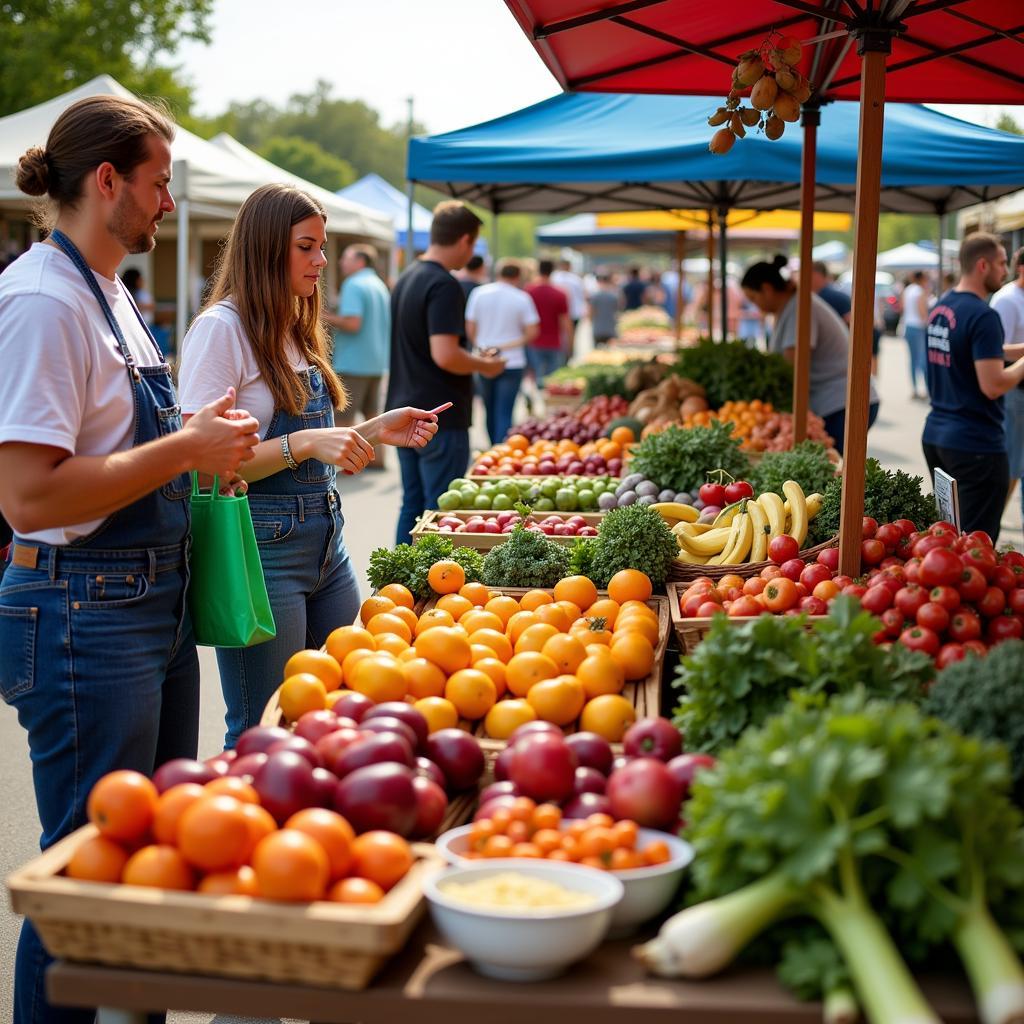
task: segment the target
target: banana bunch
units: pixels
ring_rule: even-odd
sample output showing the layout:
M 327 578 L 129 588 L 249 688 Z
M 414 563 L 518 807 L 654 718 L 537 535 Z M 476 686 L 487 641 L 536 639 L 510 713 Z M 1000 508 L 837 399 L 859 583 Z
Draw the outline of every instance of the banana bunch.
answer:
M 675 561 L 688 565 L 736 565 L 767 560 L 768 545 L 773 538 L 786 534 L 793 537 L 801 547 L 805 542 L 810 522 L 820 510 L 822 497 L 819 493 L 805 496 L 798 482 L 790 480 L 783 485 L 784 498 L 769 491 L 754 499 L 744 499 L 726 507 L 711 524 L 680 518 L 671 526 L 680 548 Z
M 678 502 L 656 502 L 650 506 L 652 510 L 658 513 L 670 527 L 674 527 L 679 523 L 683 522 L 693 524 L 698 521 L 700 513 L 696 508 L 690 505 Z

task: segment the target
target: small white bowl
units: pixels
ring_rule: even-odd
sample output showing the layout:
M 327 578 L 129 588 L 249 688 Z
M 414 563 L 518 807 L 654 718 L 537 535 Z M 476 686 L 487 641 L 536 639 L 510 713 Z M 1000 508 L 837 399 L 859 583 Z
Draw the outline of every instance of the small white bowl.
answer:
M 611 874 L 573 864 L 522 859 L 505 858 L 456 866 L 425 881 L 424 888 L 434 921 L 446 939 L 464 954 L 477 971 L 486 976 L 508 981 L 534 981 L 555 977 L 594 950 L 607 935 L 614 907 L 622 900 L 623 885 Z M 594 902 L 584 908 L 525 908 L 520 911 L 502 908 L 477 908 L 446 895 L 442 889 L 447 882 L 465 883 L 510 871 L 594 896 Z
M 674 835 L 651 829 L 641 828 L 638 834 L 638 848 L 643 849 L 654 840 L 662 840 L 669 846 L 670 859 L 662 864 L 610 873 L 624 884 L 624 897 L 614 910 L 610 931 L 611 936 L 618 937 L 628 934 L 647 921 L 662 913 L 670 904 L 678 890 L 684 871 L 693 859 L 694 851 L 690 844 Z M 472 824 L 445 831 L 435 842 L 436 848 L 449 863 L 460 866 L 477 865 L 491 862 L 465 858 L 462 854 L 467 850 Z M 536 863 L 525 858 L 514 862 L 518 864 Z

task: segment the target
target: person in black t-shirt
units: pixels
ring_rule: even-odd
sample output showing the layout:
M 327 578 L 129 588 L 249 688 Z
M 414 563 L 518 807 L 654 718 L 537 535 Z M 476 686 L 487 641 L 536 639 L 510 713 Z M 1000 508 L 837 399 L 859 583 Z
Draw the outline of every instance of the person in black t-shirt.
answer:
M 421 450 L 399 449 L 399 459 L 403 488 L 403 499 L 397 531 L 397 543 L 409 542 L 411 529 L 425 509 L 437 508 L 437 500 L 451 481 L 464 473 L 469 461 L 469 430 L 472 414 L 474 372 L 493 379 L 505 369 L 505 361 L 495 356 L 473 354 L 459 342 L 465 332 L 463 288 L 450 272 L 464 267 L 472 255 L 481 222 L 462 202 L 447 201 L 435 207 L 429 246 L 422 258 L 408 268 L 398 279 L 391 297 L 392 323 L 388 405 L 425 401 L 429 409 L 450 401 L 453 407 L 438 418 L 439 429 L 431 445 Z

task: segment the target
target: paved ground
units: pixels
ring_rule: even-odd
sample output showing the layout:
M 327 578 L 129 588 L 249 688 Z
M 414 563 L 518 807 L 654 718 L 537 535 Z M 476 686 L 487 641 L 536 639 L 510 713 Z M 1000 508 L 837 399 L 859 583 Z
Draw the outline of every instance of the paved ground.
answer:
M 905 342 L 887 337 L 883 343 L 879 380 L 882 402 L 880 416 L 869 437 L 869 452 L 887 466 L 924 475 L 926 471 L 919 438 L 928 406 L 907 399 L 910 393 Z M 38 824 L 35 813 L 25 740 L 12 710 L 0 704 L 0 772 L 6 795 L 0 841 L 0 872 L 3 876 L 33 855 L 38 839 Z M 387 471 L 367 473 L 341 482 L 347 521 L 346 538 L 358 575 L 363 576 L 371 549 L 392 542 L 401 494 L 396 459 L 392 458 Z M 200 741 L 200 756 L 208 756 L 220 749 L 223 732 L 223 711 L 215 660 L 208 649 L 201 650 L 203 695 Z M 14 954 L 20 921 L 5 908 L 0 914 L 0 1021 L 10 1020 Z M 1015 501 L 1004 519 L 1002 540 L 1023 548 L 1020 505 Z M 172 1014 L 172 1024 L 211 1024 L 210 1015 Z M 215 1024 L 244 1024 L 240 1019 L 219 1017 Z

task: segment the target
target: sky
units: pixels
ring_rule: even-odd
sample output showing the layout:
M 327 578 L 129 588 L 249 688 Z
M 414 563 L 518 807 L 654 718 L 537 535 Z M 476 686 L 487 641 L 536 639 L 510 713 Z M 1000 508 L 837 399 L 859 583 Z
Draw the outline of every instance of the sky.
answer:
M 338 98 L 362 99 L 379 112 L 385 125 L 406 121 L 408 97 L 413 96 L 415 118 L 432 133 L 453 130 L 494 118 L 556 94 L 560 89 L 501 0 L 328 0 L 324 3 L 287 5 L 278 0 L 216 0 L 211 45 L 187 44 L 177 56 L 194 85 L 198 114 L 219 115 L 230 102 L 261 98 L 280 105 L 292 94 L 311 91 L 318 78 L 330 81 Z M 982 124 L 993 125 L 1001 109 L 1009 110 L 1024 127 L 1024 106 L 1003 108 L 968 105 L 941 105 L 935 109 Z M 301 11 L 303 16 L 283 17 L 287 10 Z

